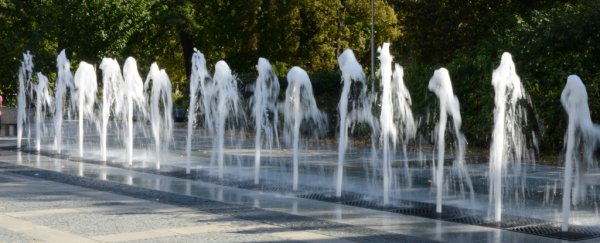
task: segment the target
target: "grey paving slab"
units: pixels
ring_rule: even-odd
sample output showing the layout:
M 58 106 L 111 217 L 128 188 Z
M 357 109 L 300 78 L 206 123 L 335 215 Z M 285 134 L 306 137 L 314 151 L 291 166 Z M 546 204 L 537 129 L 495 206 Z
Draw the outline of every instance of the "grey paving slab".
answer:
M 39 217 L 29 218 L 27 220 L 38 224 L 45 225 L 52 228 L 64 231 L 68 231 L 83 236 L 89 236 L 109 234 L 142 231 L 163 228 L 179 227 L 196 225 L 201 223 L 188 219 L 179 218 L 174 215 L 166 214 L 155 214 L 151 211 L 142 210 L 138 210 L 133 212 L 121 212 L 117 213 L 97 212 L 51 215 Z M 204 222 L 205 225 L 211 222 Z
M 213 242 L 215 243 L 238 242 L 303 242 L 299 241 L 288 240 L 284 238 L 272 236 L 267 234 L 250 234 L 223 232 L 217 233 L 205 233 L 192 235 L 163 237 L 151 239 L 137 240 L 129 241 L 127 242 L 134 243 L 179 243 L 200 242 L 204 242 L 208 243 Z
M 37 240 L 33 237 L 30 237 L 26 235 L 18 233 L 8 230 L 0 228 L 0 242 L 41 242 L 41 240 Z
M 83 178 L 74 178 L 67 174 L 53 174 L 46 171 L 33 171 L 25 170 L 18 173 L 75 184 L 73 180 L 89 188 L 96 186 L 102 189 L 155 202 L 174 204 L 180 206 L 190 207 L 202 213 L 217 215 L 221 218 L 211 219 L 206 217 L 193 221 L 196 225 L 206 223 L 246 221 L 267 225 L 272 225 L 283 228 L 282 232 L 299 232 L 304 231 L 319 235 L 341 239 L 351 237 L 353 241 L 366 242 L 375 240 L 380 241 L 396 241 L 401 240 L 418 242 L 427 242 L 427 240 L 412 237 L 395 233 L 388 233 L 360 227 L 333 222 L 282 212 L 266 210 L 249 206 L 233 204 L 164 192 L 93 180 L 87 180 Z M 44 224 L 60 230 L 66 230 L 86 236 L 91 236 L 97 234 L 106 234 L 118 230 L 122 232 L 147 230 L 161 227 L 153 225 L 161 222 L 177 227 L 191 225 L 188 221 L 168 218 L 168 220 L 163 217 L 154 215 L 150 216 L 136 214 L 123 216 L 127 219 L 120 220 L 120 216 L 103 213 L 89 213 L 82 215 L 52 215 L 28 218 L 35 223 Z M 88 222 L 87 224 L 75 225 L 71 222 Z M 86 192 L 81 195 L 86 196 L 90 192 Z M 112 224 L 117 220 L 120 224 Z M 123 225 L 119 229 L 117 225 Z M 141 221 L 146 223 L 137 223 Z
M 0 172 L 0 178 L 9 179 L 12 184 L 0 183 L 0 204 L 5 215 L 11 215 L 36 227 L 43 226 L 59 232 L 89 238 L 131 233 L 141 233 L 174 228 L 212 226 L 217 225 L 218 232 L 205 232 L 201 234 L 171 235 L 164 237 L 153 237 L 138 240 L 142 242 L 189 242 L 193 241 L 210 242 L 262 242 L 293 241 L 307 236 L 314 241 L 344 240 L 346 238 L 364 242 L 374 239 L 384 240 L 381 236 L 375 236 L 373 231 L 364 230 L 367 234 L 360 234 L 360 230 L 349 233 L 347 226 L 278 212 L 271 212 L 257 208 L 203 200 L 192 201 L 196 207 L 183 207 L 164 204 L 167 200 L 152 201 L 154 195 L 159 200 L 165 196 L 155 192 L 147 200 L 65 184 L 39 179 L 36 175 L 32 177 Z M 25 242 L 37 239 L 9 231 L 5 234 L 0 234 L 0 242 Z M 388 240 L 399 239 L 400 235 L 396 235 Z M 93 211 L 85 210 L 94 207 Z M 5 191 L 4 188 L 14 188 Z M 224 223 L 228 226 L 218 226 Z M 341 229 L 346 228 L 346 233 Z M 69 191 L 74 193 L 69 195 Z

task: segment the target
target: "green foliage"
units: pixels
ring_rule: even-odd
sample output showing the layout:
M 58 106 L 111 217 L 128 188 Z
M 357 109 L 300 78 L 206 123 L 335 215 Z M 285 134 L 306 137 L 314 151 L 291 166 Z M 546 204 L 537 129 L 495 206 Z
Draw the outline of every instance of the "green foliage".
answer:
M 437 64 L 446 63 L 456 56 L 461 48 L 473 45 L 497 28 L 503 24 L 502 18 L 509 11 L 515 10 L 516 3 L 512 1 L 496 1 L 474 0 L 459 1 L 451 0 L 437 0 L 433 1 L 397 1 L 395 8 L 401 18 L 403 34 L 396 45 L 403 49 L 402 53 L 409 54 L 423 62 L 431 64 Z
M 491 73 L 498 65 L 501 54 L 506 51 L 512 54 L 519 75 L 534 104 L 530 111 L 530 127 L 541 135 L 540 144 L 542 150 L 555 151 L 562 149 L 562 140 L 566 125 L 566 115 L 560 103 L 560 96 L 568 75 L 578 74 L 586 83 L 593 120 L 599 123 L 600 99 L 598 79 L 600 72 L 600 47 L 593 43 L 600 43 L 600 8 L 588 1 L 578 3 L 557 3 L 537 9 L 522 10 L 520 6 L 513 6 L 514 12 L 503 12 L 498 18 L 503 20 L 486 34 L 479 35 L 476 42 L 469 42 L 469 46 L 451 45 L 457 48 L 446 52 L 432 53 L 427 43 L 414 44 L 414 58 L 406 67 L 407 84 L 411 92 L 416 112 L 423 116 L 435 106 L 435 100 L 425 93 L 427 83 L 435 68 L 443 66 L 449 69 L 455 92 L 461 103 L 461 111 L 463 118 L 463 129 L 470 143 L 486 146 L 490 140 L 494 105 L 493 100 L 494 93 L 491 83 Z M 452 36 L 442 35 L 443 40 L 452 39 Z M 438 41 L 443 45 L 448 44 L 443 41 Z M 423 59 L 421 55 L 428 57 Z
M 600 94 L 599 90 L 600 64 L 600 46 L 596 43 L 600 43 L 600 8 L 591 1 L 571 4 L 559 4 L 548 9 L 532 11 L 529 15 L 517 18 L 517 27 L 508 31 L 507 36 L 515 36 L 506 40 L 507 44 L 514 52 L 518 59 L 523 59 L 520 67 L 522 79 L 526 80 L 525 84 L 532 97 L 543 125 L 546 137 L 542 142 L 547 149 L 558 150 L 562 148 L 562 140 L 563 134 L 566 129 L 566 115 L 560 103 L 560 96 L 568 75 L 577 74 L 582 78 L 587 88 L 592 119 L 596 122 L 600 122 Z
M 0 0 L 0 92 L 10 104 L 16 92 L 16 74 L 24 51 L 29 50 L 34 54 L 35 71 L 40 71 L 52 78 L 56 70 L 56 54 L 65 48 L 74 68 L 82 61 L 98 64 L 103 57 L 115 57 L 122 62 L 128 56 L 136 57 L 141 74 L 146 73 L 151 63 L 155 61 L 170 74 L 178 107 L 187 106 L 190 61 L 194 46 L 205 54 L 209 69 L 219 60 L 224 59 L 241 78 L 240 87 L 253 82 L 256 75 L 255 65 L 259 56 L 271 60 L 284 90 L 286 72 L 293 66 L 299 66 L 310 73 L 319 106 L 330 114 L 331 127 L 335 127 L 340 85 L 337 57 L 344 49 L 351 48 L 366 71 L 370 65 L 371 0 L 298 1 L 288 0 L 209 1 L 159 0 L 124 1 L 120 0 L 42 0 L 38 1 Z M 413 111 L 421 122 L 421 132 L 431 130 L 437 110 L 437 99 L 426 88 L 434 69 L 446 67 L 450 72 L 455 92 L 462 105 L 463 128 L 472 147 L 487 147 L 490 139 L 493 113 L 493 89 L 491 85 L 491 72 L 498 66 L 500 55 L 505 51 L 512 53 L 520 76 L 530 95 L 539 121 L 533 123 L 532 128 L 542 132 L 541 144 L 543 149 L 554 151 L 560 150 L 566 121 L 559 99 L 567 74 L 578 74 L 587 85 L 592 117 L 598 123 L 600 118 L 600 3 L 588 0 L 494 1 L 472 0 L 461 1 L 449 0 L 375 0 L 375 21 L 376 43 L 391 42 L 395 60 L 404 66 L 406 83 L 413 99 Z

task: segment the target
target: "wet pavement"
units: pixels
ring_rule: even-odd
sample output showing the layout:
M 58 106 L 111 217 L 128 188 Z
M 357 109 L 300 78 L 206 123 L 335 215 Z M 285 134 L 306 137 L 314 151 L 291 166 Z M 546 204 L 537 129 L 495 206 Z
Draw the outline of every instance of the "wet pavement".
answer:
M 302 198 L 283 193 L 249 190 L 163 175 L 49 157 L 42 155 L 0 149 L 0 242 L 136 242 L 263 242 L 286 241 L 343 242 L 540 242 L 550 243 L 563 241 L 554 239 L 493 228 L 449 222 Z M 0 140 L 0 144 L 10 146 L 11 140 Z M 596 242 L 592 239 L 578 242 Z

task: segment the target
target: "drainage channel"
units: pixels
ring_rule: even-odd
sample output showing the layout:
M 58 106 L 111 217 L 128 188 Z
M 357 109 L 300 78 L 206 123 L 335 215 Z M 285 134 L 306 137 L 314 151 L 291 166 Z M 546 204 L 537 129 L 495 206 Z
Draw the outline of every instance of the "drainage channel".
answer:
M 260 184 L 255 184 L 253 180 L 239 180 L 239 178 L 230 178 L 220 179 L 203 171 L 187 174 L 181 168 L 165 165 L 162 172 L 151 168 L 136 168 L 126 167 L 123 163 L 107 162 L 92 159 L 68 156 L 45 151 L 37 151 L 13 148 L 2 148 L 11 151 L 20 151 L 25 153 L 42 155 L 48 157 L 72 161 L 78 161 L 91 164 L 107 166 L 132 170 L 139 172 L 168 176 L 183 179 L 197 180 L 214 184 L 236 188 L 292 195 L 301 198 L 364 208 L 432 219 L 464 224 L 494 228 L 551 238 L 572 241 L 586 240 L 600 237 L 600 226 L 586 226 L 572 225 L 567 232 L 562 231 L 560 223 L 541 219 L 503 214 L 502 221 L 498 222 L 491 220 L 487 217 L 487 212 L 444 205 L 441 214 L 435 211 L 435 204 L 423 202 L 398 199 L 388 206 L 381 205 L 382 198 L 376 196 L 351 192 L 343 192 L 341 197 L 336 197 L 331 190 L 323 187 L 300 185 L 299 190 L 293 192 L 291 184 L 277 183 L 265 180 L 261 180 Z

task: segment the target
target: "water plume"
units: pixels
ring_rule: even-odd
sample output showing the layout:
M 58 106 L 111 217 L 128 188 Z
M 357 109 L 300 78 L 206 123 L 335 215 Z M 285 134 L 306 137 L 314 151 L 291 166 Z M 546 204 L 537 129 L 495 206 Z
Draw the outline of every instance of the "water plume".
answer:
M 74 97 L 76 97 L 77 103 L 79 134 L 78 145 L 79 143 L 79 156 L 83 158 L 84 152 L 84 120 L 88 119 L 94 121 L 95 119 L 94 106 L 96 101 L 97 83 L 97 79 L 95 70 L 93 66 L 85 62 L 81 62 L 75 74 L 74 79 L 75 92 Z
M 515 173 L 520 173 L 521 164 L 529 156 L 526 140 L 523 129 L 527 122 L 527 113 L 520 101 L 528 101 L 529 99 L 516 72 L 516 69 L 512 57 L 509 53 L 503 53 L 499 67 L 492 73 L 492 83 L 495 92 L 494 125 L 492 136 L 492 142 L 490 150 L 489 163 L 489 209 L 494 221 L 498 222 L 501 221 L 502 211 L 502 194 L 503 188 L 510 188 L 506 185 L 503 185 L 503 181 L 506 177 L 506 168 L 509 163 L 513 164 Z
M 404 72 L 402 67 L 396 63 L 393 73 L 392 68 L 393 58 L 389 51 L 389 43 L 384 43 L 378 50 L 380 54 L 379 58 L 381 64 L 379 72 L 381 79 L 382 93 L 380 102 L 381 104 L 380 122 L 381 126 L 380 143 L 382 144 L 382 150 L 383 204 L 388 206 L 389 202 L 389 194 L 392 176 L 391 160 L 392 152 L 397 145 L 399 140 L 402 146 L 404 154 L 404 170 L 405 178 L 409 185 L 411 181 L 408 165 L 407 154 L 407 145 L 409 140 L 415 137 L 416 133 L 416 127 L 410 106 L 411 102 L 410 95 L 403 81 Z
M 109 58 L 103 58 L 100 67 L 102 71 L 103 80 L 102 78 L 103 89 L 101 117 L 100 140 L 101 161 L 106 161 L 107 157 L 107 141 L 108 125 L 111 112 L 111 107 L 122 107 L 121 89 L 123 85 L 123 78 L 119 64 L 115 59 Z
M 429 80 L 428 89 L 436 94 L 439 100 L 440 114 L 440 119 L 437 125 L 436 141 L 437 147 L 437 164 L 435 177 L 436 189 L 436 213 L 442 213 L 442 203 L 444 179 L 444 174 L 445 132 L 447 124 L 448 114 L 452 117 L 454 131 L 456 143 L 456 159 L 454 164 L 460 177 L 465 180 L 472 200 L 474 199 L 474 193 L 471 179 L 466 169 L 464 162 L 466 139 L 460 129 L 462 123 L 462 119 L 460 113 L 460 105 L 458 99 L 454 94 L 450 77 L 448 70 L 444 68 L 440 68 L 434 72 L 433 77 Z
M 566 151 L 565 158 L 565 168 L 562 205 L 562 218 L 561 231 L 568 231 L 569 227 L 569 220 L 571 203 L 577 205 L 580 200 L 585 197 L 585 187 L 583 187 L 583 174 L 596 164 L 596 159 L 594 156 L 595 149 L 600 145 L 600 126 L 592 122 L 588 102 L 588 94 L 582 80 L 576 75 L 569 75 L 561 96 L 561 103 L 568 115 L 568 127 L 565 136 Z M 573 167 L 575 167 L 575 174 L 573 177 Z
M 144 93 L 144 83 L 138 71 L 136 60 L 132 57 L 128 57 L 125 61 L 123 68 L 123 80 L 122 93 L 121 97 L 125 99 L 126 103 L 124 108 L 117 106 L 117 112 L 121 117 L 125 117 L 126 128 L 125 131 L 125 144 L 127 156 L 127 162 L 130 167 L 133 162 L 133 146 L 135 133 L 134 132 L 134 111 L 138 111 L 139 116 L 138 119 L 144 121 L 147 113 L 145 108 L 147 102 Z
M 191 157 L 192 145 L 193 129 L 196 124 L 197 115 L 198 107 L 198 98 L 200 94 L 201 90 L 201 83 L 205 82 L 204 80 L 210 77 L 207 70 L 206 65 L 206 61 L 203 54 L 195 48 L 192 58 L 192 68 L 190 80 L 190 101 L 188 111 L 187 138 L 186 136 L 186 174 L 189 174 L 191 170 Z
M 287 75 L 287 79 L 288 85 L 286 91 L 284 104 L 282 104 L 284 113 L 284 137 L 287 143 L 291 144 L 293 153 L 293 171 L 292 186 L 294 191 L 298 190 L 299 174 L 299 156 L 300 130 L 302 123 L 309 122 L 314 126 L 310 129 L 318 135 L 323 133 L 327 125 L 324 113 L 318 109 L 313 93 L 311 81 L 306 71 L 298 67 L 292 67 Z
M 155 144 L 156 158 L 155 169 L 160 170 L 162 156 L 162 152 L 168 148 L 172 138 L 173 124 L 172 114 L 173 104 L 171 93 L 171 83 L 169 77 L 164 69 L 160 69 L 156 63 L 152 63 L 149 73 L 144 84 L 144 89 L 150 101 L 150 117 L 151 129 Z
M 348 49 L 343 52 L 338 58 L 338 62 L 342 75 L 342 80 L 343 86 L 340 101 L 338 105 L 339 117 L 338 163 L 337 164 L 337 170 L 335 182 L 336 188 L 336 197 L 341 197 L 344 171 L 343 170 L 346 150 L 348 149 L 348 135 L 350 127 L 359 123 L 367 123 L 371 129 L 372 139 L 371 138 L 373 153 L 375 150 L 375 143 L 378 131 L 378 123 L 372 112 L 373 95 L 367 92 L 368 87 L 362 67 L 358 62 L 352 50 Z M 354 84 L 355 90 L 358 90 L 356 97 L 350 100 L 350 93 L 352 84 Z M 351 102 L 351 107 L 349 108 L 349 102 Z
M 258 185 L 260 178 L 261 152 L 263 142 L 266 145 L 267 149 L 272 149 L 274 141 L 277 141 L 278 137 L 277 131 L 278 127 L 278 122 L 277 99 L 280 89 L 279 81 L 268 60 L 264 58 L 259 58 L 258 63 L 256 67 L 258 71 L 258 76 L 254 88 L 254 94 L 251 101 L 252 111 L 252 116 L 254 117 L 255 127 L 255 153 L 254 176 L 254 183 Z M 263 133 L 265 137 L 262 137 Z
M 17 104 L 18 108 L 17 115 L 17 148 L 21 148 L 22 143 L 23 131 L 25 123 L 29 120 L 27 118 L 26 107 L 28 106 L 27 101 L 27 97 L 33 77 L 33 67 L 32 56 L 28 51 L 23 54 L 23 59 L 20 67 L 18 73 L 19 86 L 18 89 Z
M 73 97 L 74 86 L 73 79 L 73 75 L 70 68 L 70 63 L 66 56 L 65 50 L 62 50 L 57 57 L 57 78 L 55 82 L 54 114 L 53 118 L 54 128 L 54 144 L 56 152 L 60 154 L 62 151 L 63 143 L 62 139 L 63 129 L 62 130 L 65 109 L 70 110 L 70 103 L 65 104 L 67 96 L 70 95 L 72 101 Z
M 48 91 L 48 78 L 39 71 L 37 74 L 38 79 L 38 83 L 33 88 L 35 92 L 35 132 L 36 136 L 35 141 L 35 147 L 36 151 L 40 151 L 41 147 L 41 137 L 45 130 L 42 126 L 44 120 L 46 115 L 46 111 L 51 110 L 52 108 L 52 99 Z

